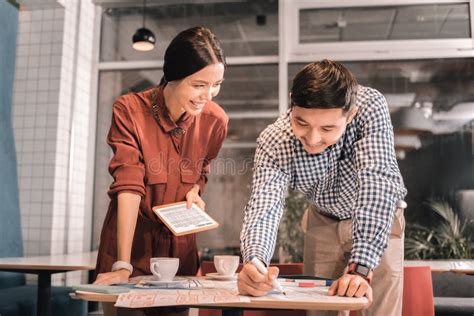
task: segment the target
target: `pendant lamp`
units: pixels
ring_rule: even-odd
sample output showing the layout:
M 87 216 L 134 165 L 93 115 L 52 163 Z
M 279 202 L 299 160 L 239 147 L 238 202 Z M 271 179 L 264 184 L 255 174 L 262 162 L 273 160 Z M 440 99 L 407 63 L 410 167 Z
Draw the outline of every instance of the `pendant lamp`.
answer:
M 156 42 L 155 36 L 152 31 L 148 30 L 150 29 L 145 28 L 146 10 L 146 0 L 144 0 L 143 5 L 143 27 L 138 29 L 135 33 L 132 38 L 133 42 L 132 46 L 135 50 L 140 51 L 148 51 L 152 50 L 155 46 L 155 42 Z

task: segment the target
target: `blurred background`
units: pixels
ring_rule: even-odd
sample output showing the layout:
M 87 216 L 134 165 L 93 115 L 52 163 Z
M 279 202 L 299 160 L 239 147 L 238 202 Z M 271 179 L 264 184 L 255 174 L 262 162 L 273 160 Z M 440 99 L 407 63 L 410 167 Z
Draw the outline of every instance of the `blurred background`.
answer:
M 407 235 L 415 240 L 425 238 L 423 229 L 431 230 L 447 220 L 433 209 L 441 207 L 443 212 L 451 212 L 460 226 L 452 232 L 455 244 L 467 232 L 470 220 L 474 218 L 474 78 L 472 2 L 452 0 L 375 1 L 196 0 L 182 1 L 160 0 L 137 1 L 117 0 L 33 0 L 9 1 L 1 0 L 0 5 L 1 102 L 0 115 L 0 167 L 1 225 L 0 256 L 63 254 L 96 250 L 109 199 L 106 193 L 112 179 L 106 170 L 112 153 L 105 140 L 110 125 L 112 104 L 115 98 L 130 91 L 139 91 L 156 85 L 161 78 L 164 50 L 175 35 L 186 28 L 198 25 L 209 27 L 220 40 L 228 61 L 224 84 L 216 100 L 230 116 L 229 134 L 212 170 L 204 197 L 209 212 L 220 224 L 219 229 L 199 234 L 198 243 L 204 257 L 211 258 L 214 253 L 238 253 L 243 211 L 250 192 L 255 141 L 261 131 L 287 109 L 292 77 L 307 63 L 325 58 L 341 61 L 354 73 L 360 83 L 380 90 L 387 99 L 394 127 L 397 158 L 408 190 L 406 216 L 408 224 Z M 298 229 L 302 204 L 301 197 L 291 193 L 281 235 Z M 154 33 L 156 44 L 151 51 L 137 51 L 132 46 L 132 35 L 143 26 Z M 288 251 L 300 242 L 301 234 L 281 243 L 275 254 L 275 261 L 297 261 L 300 254 Z M 79 271 L 54 276 L 53 283 L 70 283 L 80 277 Z

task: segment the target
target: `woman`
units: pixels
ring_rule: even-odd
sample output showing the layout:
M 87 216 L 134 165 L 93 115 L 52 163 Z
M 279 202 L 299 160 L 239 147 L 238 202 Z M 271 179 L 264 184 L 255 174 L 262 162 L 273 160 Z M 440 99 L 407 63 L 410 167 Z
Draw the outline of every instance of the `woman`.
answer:
M 161 223 L 152 211 L 153 206 L 186 200 L 189 208 L 193 202 L 204 209 L 205 204 L 200 196 L 204 189 L 210 161 L 216 157 L 226 136 L 228 119 L 223 109 L 210 100 L 218 94 L 223 78 L 225 66 L 225 58 L 218 41 L 210 31 L 203 27 L 194 27 L 180 33 L 172 40 L 165 53 L 163 70 L 164 76 L 159 86 L 140 93 L 132 93 L 119 97 L 113 105 L 113 118 L 107 141 L 115 153 L 109 165 L 109 170 L 114 179 L 108 192 L 111 200 L 102 231 L 96 270 L 97 275 L 96 284 L 107 284 L 127 282 L 129 277 L 150 274 L 150 257 L 176 257 L 180 259 L 178 275 L 196 275 L 199 265 L 195 234 L 176 237 Z

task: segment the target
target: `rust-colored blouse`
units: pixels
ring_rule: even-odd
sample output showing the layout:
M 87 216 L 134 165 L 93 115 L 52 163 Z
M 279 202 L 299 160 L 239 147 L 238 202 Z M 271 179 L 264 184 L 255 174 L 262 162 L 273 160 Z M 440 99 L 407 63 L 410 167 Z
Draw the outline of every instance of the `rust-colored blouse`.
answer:
M 222 108 L 212 101 L 208 102 L 201 113 L 196 116 L 185 113 L 176 123 L 172 120 L 164 103 L 162 86 L 139 93 L 132 93 L 119 97 L 113 105 L 113 118 L 107 141 L 114 153 L 109 166 L 109 171 L 114 179 L 108 192 L 111 200 L 102 231 L 96 270 L 96 274 L 111 271 L 111 266 L 117 259 L 117 194 L 123 192 L 135 193 L 142 197 L 131 253 L 131 263 L 135 269 L 132 276 L 150 274 L 149 265 L 150 257 L 180 257 L 179 275 L 192 275 L 196 273 L 199 266 L 196 243 L 194 234 L 176 237 L 163 225 L 152 211 L 153 206 L 181 201 L 185 201 L 185 197 L 194 184 L 198 184 L 202 193 L 206 184 L 210 161 L 216 157 L 226 136 L 228 119 Z

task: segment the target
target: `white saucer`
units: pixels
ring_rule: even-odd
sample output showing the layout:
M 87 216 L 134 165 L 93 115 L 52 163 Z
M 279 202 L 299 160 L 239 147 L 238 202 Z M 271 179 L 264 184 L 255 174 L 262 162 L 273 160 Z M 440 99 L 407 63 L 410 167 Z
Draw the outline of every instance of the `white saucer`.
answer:
M 206 276 L 212 278 L 210 279 L 221 280 L 237 280 L 237 274 L 236 274 L 229 276 L 222 275 L 216 272 L 212 273 L 207 273 Z

